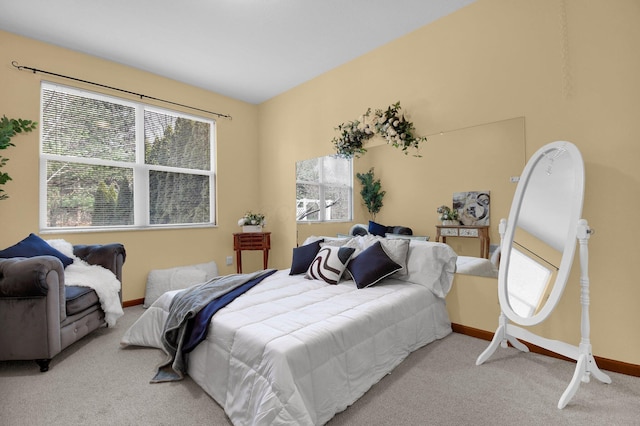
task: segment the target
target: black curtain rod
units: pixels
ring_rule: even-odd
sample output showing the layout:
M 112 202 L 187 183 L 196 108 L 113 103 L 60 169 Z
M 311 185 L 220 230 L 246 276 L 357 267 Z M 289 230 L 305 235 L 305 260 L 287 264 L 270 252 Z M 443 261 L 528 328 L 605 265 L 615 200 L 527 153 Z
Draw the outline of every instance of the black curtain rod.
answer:
M 28 70 L 34 73 L 38 73 L 50 75 L 84 83 L 108 89 L 117 91 L 142 98 L 146 98 L 152 100 L 187 108 L 214 115 L 223 118 L 231 119 L 233 118 L 229 115 L 210 111 L 162 99 L 114 87 L 81 79 L 38 69 L 19 65 L 17 61 L 12 61 L 12 65 L 19 70 Z

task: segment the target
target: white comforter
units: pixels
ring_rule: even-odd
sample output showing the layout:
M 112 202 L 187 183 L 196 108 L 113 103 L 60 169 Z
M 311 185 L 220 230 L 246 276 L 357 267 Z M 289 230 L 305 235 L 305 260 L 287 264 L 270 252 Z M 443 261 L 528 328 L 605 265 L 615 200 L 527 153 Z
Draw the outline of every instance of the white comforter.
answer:
M 208 338 L 190 354 L 188 374 L 220 404 L 235 425 L 321 425 L 354 402 L 413 351 L 430 342 L 448 335 L 451 329 L 443 298 L 436 296 L 427 286 L 390 278 L 373 287 L 359 290 L 351 280 L 335 285 L 288 275 L 288 269 L 277 272 L 217 313 L 211 321 Z M 121 344 L 161 347 L 160 335 L 174 291 L 161 296 L 125 334 Z

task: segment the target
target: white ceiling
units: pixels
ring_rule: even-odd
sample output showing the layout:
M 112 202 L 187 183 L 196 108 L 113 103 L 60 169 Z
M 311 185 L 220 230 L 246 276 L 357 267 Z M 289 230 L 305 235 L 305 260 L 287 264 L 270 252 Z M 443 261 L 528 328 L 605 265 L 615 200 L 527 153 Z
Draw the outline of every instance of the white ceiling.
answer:
M 250 103 L 258 104 L 471 3 L 476 0 L 154 0 L 0 0 L 0 29 L 151 72 Z M 8 58 L 23 65 L 55 72 L 44 64 L 20 62 L 20 58 Z

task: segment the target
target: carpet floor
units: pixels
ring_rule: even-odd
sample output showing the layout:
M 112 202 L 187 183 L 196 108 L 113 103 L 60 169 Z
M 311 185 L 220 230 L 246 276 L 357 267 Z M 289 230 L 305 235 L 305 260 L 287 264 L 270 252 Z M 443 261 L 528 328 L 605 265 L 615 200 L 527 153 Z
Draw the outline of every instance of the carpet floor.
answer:
M 365 425 L 369 426 L 456 425 L 640 425 L 640 378 L 609 372 L 612 382 L 608 386 L 594 379 L 582 385 L 564 410 L 557 409 L 557 403 L 572 377 L 575 364 L 546 356 L 501 348 L 483 365 L 475 366 L 476 357 L 489 345 L 487 341 L 453 333 L 414 352 L 390 374 L 385 377 L 349 408 L 329 421 L 328 426 Z M 189 378 L 176 383 L 150 384 L 156 366 L 164 358 L 161 350 L 150 348 L 119 348 L 120 337 L 143 312 L 142 306 L 127 307 L 116 327 L 101 329 L 66 349 L 52 360 L 50 371 L 41 374 L 35 362 L 17 361 L 0 361 L 0 426 L 26 425 L 232 425 L 220 406 Z

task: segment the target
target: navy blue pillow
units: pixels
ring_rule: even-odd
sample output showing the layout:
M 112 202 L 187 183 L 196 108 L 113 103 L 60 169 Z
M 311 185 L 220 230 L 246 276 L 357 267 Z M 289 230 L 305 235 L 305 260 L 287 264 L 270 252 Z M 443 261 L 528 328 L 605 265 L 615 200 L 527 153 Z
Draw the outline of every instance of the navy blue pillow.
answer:
M 54 256 L 61 260 L 65 268 L 69 265 L 73 263 L 73 259 L 65 255 L 51 246 L 44 240 L 32 233 L 29 236 L 16 244 L 1 251 L 0 252 L 0 258 L 27 257 L 34 257 L 42 255 L 49 255 Z
M 374 235 L 375 235 L 384 237 L 387 232 L 387 227 L 383 225 L 377 223 L 373 221 L 369 221 L 368 232 Z
M 305 273 L 315 258 L 320 249 L 320 245 L 325 239 L 321 239 L 293 249 L 293 256 L 292 263 L 289 275 L 293 275 Z
M 387 254 L 382 247 L 380 241 L 377 242 L 363 251 L 356 257 L 351 260 L 347 267 L 359 289 L 371 286 L 394 273 L 402 268 L 402 266 L 393 261 Z

